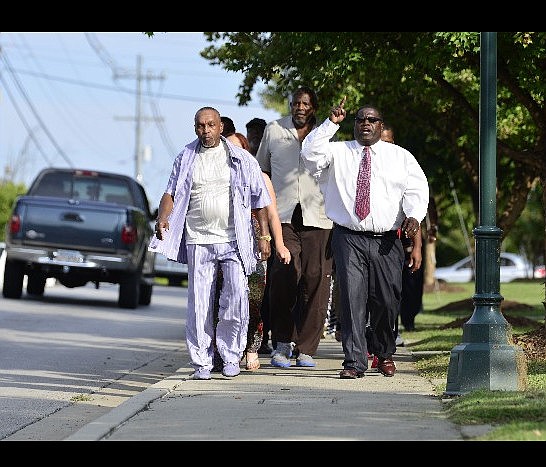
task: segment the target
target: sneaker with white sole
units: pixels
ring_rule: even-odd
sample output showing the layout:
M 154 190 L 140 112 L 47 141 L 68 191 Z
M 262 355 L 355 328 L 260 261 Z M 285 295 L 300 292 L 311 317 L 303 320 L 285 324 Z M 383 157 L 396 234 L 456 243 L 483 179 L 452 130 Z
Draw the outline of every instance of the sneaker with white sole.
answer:
M 292 347 L 291 343 L 277 342 L 277 346 L 272 356 L 271 361 L 272 365 L 277 367 L 286 368 L 291 366 L 290 358 L 292 354 Z
M 208 369 L 204 367 L 198 367 L 193 374 L 192 378 L 196 380 L 210 380 L 211 378 L 211 371 Z
M 297 358 L 296 361 L 296 366 L 303 367 L 315 367 L 316 365 L 314 361 L 312 356 L 306 354 L 300 353 Z
M 240 367 L 238 363 L 225 363 L 223 366 L 222 374 L 227 377 L 234 377 L 240 374 Z

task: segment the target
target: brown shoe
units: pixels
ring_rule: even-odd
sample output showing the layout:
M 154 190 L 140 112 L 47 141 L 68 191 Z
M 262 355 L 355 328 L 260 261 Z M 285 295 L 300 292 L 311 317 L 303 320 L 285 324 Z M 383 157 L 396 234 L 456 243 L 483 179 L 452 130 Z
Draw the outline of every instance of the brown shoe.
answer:
M 346 368 L 341 371 L 339 375 L 341 379 L 355 379 L 360 378 L 364 376 L 364 372 L 360 372 L 353 368 Z
M 378 365 L 377 367 L 379 371 L 383 376 L 390 377 L 394 376 L 396 369 L 395 363 L 392 359 L 386 358 L 388 359 L 379 360 Z

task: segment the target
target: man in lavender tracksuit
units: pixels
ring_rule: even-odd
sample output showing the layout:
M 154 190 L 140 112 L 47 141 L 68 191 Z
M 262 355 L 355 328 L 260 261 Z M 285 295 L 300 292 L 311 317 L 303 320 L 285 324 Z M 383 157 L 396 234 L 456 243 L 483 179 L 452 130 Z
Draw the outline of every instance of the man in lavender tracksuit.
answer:
M 195 114 L 195 131 L 198 138 L 187 145 L 175 159 L 167 187 L 160 202 L 155 230 L 156 234 L 150 241 L 149 249 L 163 254 L 169 259 L 188 264 L 188 307 L 186 325 L 186 339 L 192 365 L 195 369 L 193 379 L 210 379 L 214 352 L 214 332 L 213 314 L 217 269 L 222 268 L 223 284 L 220 295 L 218 323 L 216 329 L 216 347 L 224 362 L 222 374 L 231 378 L 240 374 L 239 364 L 246 346 L 249 315 L 248 276 L 256 270 L 258 256 L 250 210 L 262 209 L 272 202 L 256 159 L 244 150 L 232 144 L 221 136 L 223 126 L 218 110 L 204 106 Z

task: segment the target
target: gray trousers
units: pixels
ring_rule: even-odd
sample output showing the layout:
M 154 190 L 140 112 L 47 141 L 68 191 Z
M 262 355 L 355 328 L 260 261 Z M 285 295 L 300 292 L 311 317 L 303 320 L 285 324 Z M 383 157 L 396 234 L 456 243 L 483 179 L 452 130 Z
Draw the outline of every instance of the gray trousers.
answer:
M 395 337 L 393 331 L 401 300 L 404 253 L 402 244 L 395 231 L 388 233 L 381 237 L 373 237 L 369 234 L 355 231 L 335 225 L 332 234 L 332 248 L 334 256 L 337 283 L 339 288 L 339 303 L 342 326 L 342 344 L 345 357 L 343 363 L 344 368 L 354 368 L 361 373 L 368 368 L 368 349 L 380 359 L 389 358 L 396 352 Z M 366 337 L 366 325 L 368 314 L 370 323 L 369 342 Z

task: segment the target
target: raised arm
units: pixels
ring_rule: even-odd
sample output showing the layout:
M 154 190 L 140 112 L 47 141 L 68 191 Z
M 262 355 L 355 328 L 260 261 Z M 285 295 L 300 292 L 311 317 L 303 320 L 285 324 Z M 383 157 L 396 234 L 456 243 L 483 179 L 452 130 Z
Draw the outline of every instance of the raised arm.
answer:
M 332 157 L 329 147 L 330 140 L 335 134 L 339 128 L 339 123 L 345 119 L 346 115 L 346 111 L 344 108 L 346 97 L 344 97 L 337 106 L 333 107 L 328 118 L 319 126 L 311 131 L 302 142 L 301 156 L 307 169 L 312 176 L 318 179 L 323 175 L 323 171 L 329 167 Z
M 343 98 L 337 106 L 332 108 L 330 114 L 329 119 L 334 123 L 339 124 L 345 119 L 346 115 L 346 111 L 344 107 L 346 100 L 346 96 L 343 97 Z

